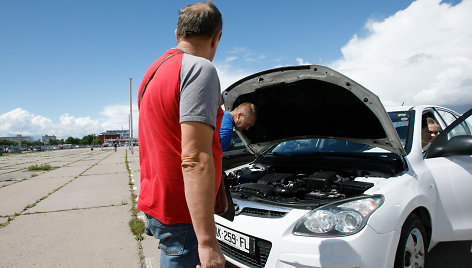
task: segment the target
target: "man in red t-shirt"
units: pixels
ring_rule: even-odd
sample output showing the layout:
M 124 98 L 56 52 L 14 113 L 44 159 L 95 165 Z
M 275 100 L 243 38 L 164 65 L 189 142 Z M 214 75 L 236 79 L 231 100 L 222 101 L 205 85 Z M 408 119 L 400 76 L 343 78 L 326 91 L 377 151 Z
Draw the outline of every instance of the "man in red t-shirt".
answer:
M 218 75 L 212 63 L 222 32 L 222 21 L 221 14 L 211 1 L 193 4 L 181 9 L 176 31 L 177 47 L 169 50 L 150 66 L 145 74 L 138 93 L 139 109 L 139 129 L 141 186 L 137 207 L 148 216 L 148 228 L 159 241 L 162 267 L 194 267 L 201 262 L 201 267 L 223 267 L 225 260 L 217 241 L 214 219 L 214 203 L 222 172 L 221 168 L 222 152 L 219 140 L 219 129 L 223 113 L 220 104 L 220 87 Z

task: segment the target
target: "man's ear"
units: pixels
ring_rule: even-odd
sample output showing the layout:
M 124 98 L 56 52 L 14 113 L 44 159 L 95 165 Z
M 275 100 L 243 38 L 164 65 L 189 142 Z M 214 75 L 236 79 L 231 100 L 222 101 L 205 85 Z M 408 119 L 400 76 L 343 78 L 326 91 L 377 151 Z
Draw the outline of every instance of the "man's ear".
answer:
M 179 39 L 177 33 L 177 29 L 175 29 L 175 36 L 178 43 Z
M 218 30 L 213 36 L 211 42 L 211 44 L 212 48 L 217 46 L 220 40 L 222 34 L 222 30 Z

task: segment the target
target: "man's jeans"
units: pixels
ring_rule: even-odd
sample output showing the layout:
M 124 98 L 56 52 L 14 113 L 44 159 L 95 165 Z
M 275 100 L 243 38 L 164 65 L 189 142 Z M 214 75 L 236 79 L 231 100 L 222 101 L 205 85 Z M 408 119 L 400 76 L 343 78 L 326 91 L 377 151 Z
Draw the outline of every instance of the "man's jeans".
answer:
M 200 264 L 198 254 L 198 243 L 192 224 L 177 224 L 169 225 L 161 223 L 161 222 L 153 217 L 146 214 L 148 220 L 147 227 L 151 232 L 155 238 L 159 239 L 159 247 L 161 250 L 160 263 L 160 267 L 167 268 L 181 268 L 194 267 L 198 264 Z

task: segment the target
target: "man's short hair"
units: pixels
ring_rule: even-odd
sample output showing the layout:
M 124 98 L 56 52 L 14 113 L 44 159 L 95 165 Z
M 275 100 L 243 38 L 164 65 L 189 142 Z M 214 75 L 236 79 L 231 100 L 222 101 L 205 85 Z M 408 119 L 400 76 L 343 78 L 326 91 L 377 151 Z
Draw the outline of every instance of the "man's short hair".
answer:
M 188 38 L 196 36 L 210 37 L 218 31 L 222 29 L 222 16 L 220 12 L 214 4 L 210 1 L 205 1 L 186 6 L 185 8 L 179 10 L 179 16 L 177 26 L 177 34 L 178 38 Z
M 428 128 L 429 125 L 437 124 L 439 125 L 438 123 L 432 114 L 428 113 L 426 114 L 424 114 L 422 120 L 422 129 L 424 129 Z
M 251 115 L 257 117 L 257 110 L 256 106 L 252 103 L 248 102 L 244 102 L 236 107 L 235 110 L 239 110 L 243 111 L 247 115 Z

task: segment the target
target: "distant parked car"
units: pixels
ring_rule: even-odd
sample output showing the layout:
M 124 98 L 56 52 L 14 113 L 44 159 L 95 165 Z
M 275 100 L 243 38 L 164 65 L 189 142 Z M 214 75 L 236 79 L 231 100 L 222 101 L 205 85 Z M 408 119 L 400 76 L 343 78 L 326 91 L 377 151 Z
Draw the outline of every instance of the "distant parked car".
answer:
M 10 153 L 21 152 L 22 150 L 22 148 L 20 147 L 8 147 L 8 153 Z
M 283 67 L 254 74 L 237 82 L 224 91 L 225 109 L 229 110 L 244 102 L 253 102 L 258 108 L 258 121 L 249 130 L 238 133 L 250 152 L 258 156 L 255 162 L 224 171 L 232 182 L 231 193 L 237 214 L 232 222 L 215 215 L 217 237 L 228 262 L 236 267 L 354 267 L 373 268 L 424 267 L 426 253 L 440 241 L 472 240 L 472 109 L 461 116 L 452 110 L 437 106 L 398 107 L 386 110 L 376 95 L 342 74 L 323 66 L 312 65 Z M 422 128 L 423 116 L 427 113 L 432 114 L 440 125 L 441 130 L 430 133 Z M 422 135 L 426 132 L 430 135 L 439 135 L 425 148 L 422 144 Z

